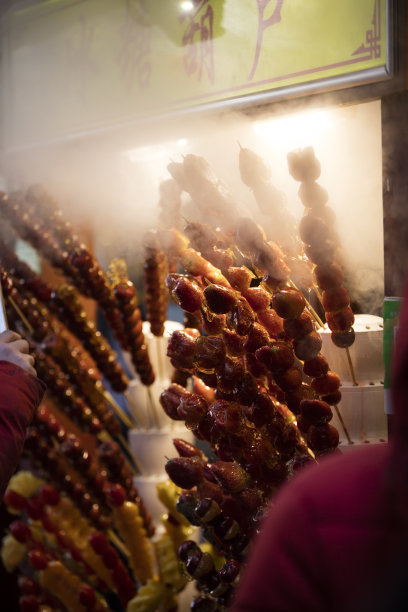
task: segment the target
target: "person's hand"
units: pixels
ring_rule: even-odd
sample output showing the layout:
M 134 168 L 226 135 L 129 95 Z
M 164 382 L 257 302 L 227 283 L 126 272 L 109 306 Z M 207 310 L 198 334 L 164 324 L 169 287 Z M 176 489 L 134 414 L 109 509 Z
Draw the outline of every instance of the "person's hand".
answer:
M 19 366 L 35 376 L 36 376 L 36 371 L 34 368 L 34 357 L 29 354 L 29 343 L 17 333 L 9 330 L 0 333 L 0 360 L 11 362 Z

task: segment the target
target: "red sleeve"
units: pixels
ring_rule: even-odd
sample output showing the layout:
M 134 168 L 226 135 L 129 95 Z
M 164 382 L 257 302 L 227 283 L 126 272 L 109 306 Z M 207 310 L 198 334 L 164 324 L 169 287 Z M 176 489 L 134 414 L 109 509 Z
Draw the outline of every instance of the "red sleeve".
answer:
M 17 466 L 23 447 L 27 427 L 31 421 L 35 410 L 40 403 L 45 391 L 44 383 L 31 374 L 18 366 L 6 361 L 0 361 L 0 500 L 2 499 L 7 485 Z
M 307 500 L 296 487 L 288 485 L 278 495 L 275 504 L 264 520 L 260 533 L 256 538 L 233 603 L 230 612 L 325 612 L 330 609 L 328 602 L 327 584 L 325 578 L 325 570 L 321 555 L 319 539 L 314 529 L 313 510 L 308 507 Z

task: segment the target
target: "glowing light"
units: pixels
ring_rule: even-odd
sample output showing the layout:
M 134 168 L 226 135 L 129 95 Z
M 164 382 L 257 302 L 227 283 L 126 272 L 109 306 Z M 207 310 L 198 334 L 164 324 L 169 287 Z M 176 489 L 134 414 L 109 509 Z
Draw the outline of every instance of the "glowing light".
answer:
M 152 146 L 146 146 L 133 149 L 129 150 L 124 153 L 129 160 L 134 163 L 141 163 L 160 159 L 165 157 L 169 155 L 169 150 L 162 145 L 154 145 Z
M 180 7 L 183 12 L 189 12 L 193 10 L 194 6 L 193 2 L 189 0 L 187 0 L 180 3 Z
M 178 151 L 185 148 L 188 143 L 188 139 L 184 138 L 181 138 L 176 141 L 140 147 L 125 151 L 124 154 L 132 163 L 141 163 L 153 160 L 168 159 Z
M 254 124 L 253 128 L 256 134 L 270 140 L 274 140 L 289 147 L 301 147 L 309 145 L 316 140 L 316 137 L 332 128 L 335 120 L 333 114 L 328 109 L 323 110 L 314 110 L 272 119 L 259 121 Z

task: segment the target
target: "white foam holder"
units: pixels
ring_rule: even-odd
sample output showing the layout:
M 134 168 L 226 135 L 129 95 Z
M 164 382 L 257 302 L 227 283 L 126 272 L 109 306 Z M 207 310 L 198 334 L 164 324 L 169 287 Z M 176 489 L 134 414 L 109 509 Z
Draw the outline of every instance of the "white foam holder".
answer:
M 173 331 L 184 329 L 181 323 L 174 321 L 166 321 L 163 336 L 158 337 L 153 335 L 150 330 L 150 325 L 147 321 L 143 321 L 143 332 L 150 360 L 156 377 L 156 381 L 160 380 L 165 381 L 171 378 L 174 371 L 169 359 L 166 354 L 168 341 Z M 134 379 L 138 380 L 139 377 L 133 365 L 130 353 L 124 350 L 123 357 L 126 365 Z
M 160 475 L 138 476 L 134 476 L 133 481 L 143 501 L 148 512 L 152 517 L 153 522 L 159 532 L 163 532 L 163 528 L 161 528 L 161 516 L 166 513 L 166 509 L 159 499 L 157 493 L 157 483 L 164 482 L 167 480 L 167 473 L 163 473 Z
M 160 404 L 159 398 L 162 391 L 168 387 L 171 383 L 170 379 L 164 380 L 157 380 L 151 385 L 147 387 L 137 378 L 130 381 L 127 391 L 127 397 L 129 404 L 129 408 L 137 423 L 140 421 L 140 425 L 146 429 L 166 428 L 174 425 L 174 421 L 167 416 Z
M 165 475 L 164 466 L 167 458 L 172 458 L 178 455 L 173 443 L 173 438 L 181 438 L 191 443 L 194 443 L 194 435 L 183 425 L 179 425 L 175 424 L 175 426 L 149 430 L 131 429 L 128 432 L 128 441 L 130 450 L 142 472 L 143 476 L 160 476 Z
M 366 383 L 384 381 L 383 344 L 383 318 L 373 315 L 361 314 L 355 316 L 355 322 L 353 326 L 355 333 L 355 342 L 349 347 L 348 351 L 357 382 Z M 338 374 L 344 383 L 353 382 L 353 379 L 346 350 L 335 346 L 331 339 L 331 330 L 327 326 L 319 330 L 322 340 L 322 347 L 321 352 L 328 360 L 330 369 Z
M 387 420 L 384 409 L 384 387 L 382 382 L 363 384 L 355 386 L 351 383 L 345 383 L 341 385 L 342 399 L 338 406 L 340 413 L 353 444 L 376 443 L 386 442 L 388 436 L 387 429 Z M 342 425 L 333 408 L 333 418 L 331 422 L 338 430 L 340 435 L 340 444 L 344 446 L 348 444 Z

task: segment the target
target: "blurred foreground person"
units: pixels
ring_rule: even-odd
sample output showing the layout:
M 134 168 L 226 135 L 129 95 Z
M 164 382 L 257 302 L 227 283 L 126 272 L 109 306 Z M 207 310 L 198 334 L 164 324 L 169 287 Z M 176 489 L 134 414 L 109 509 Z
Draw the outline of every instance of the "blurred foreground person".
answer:
M 279 491 L 262 525 L 260 534 L 256 539 L 230 612 L 400 612 L 408 610 L 408 321 L 408 284 L 401 309 L 394 359 L 393 384 L 394 424 L 389 444 L 369 445 L 363 448 L 355 449 L 344 455 L 337 454 L 323 460 L 320 464 L 306 467 Z
M 8 483 L 16 468 L 22 451 L 27 427 L 31 421 L 35 410 L 41 402 L 45 389 L 44 383 L 38 379 L 34 367 L 34 358 L 30 355 L 28 342 L 16 333 L 8 330 L 0 333 L 0 503 Z

